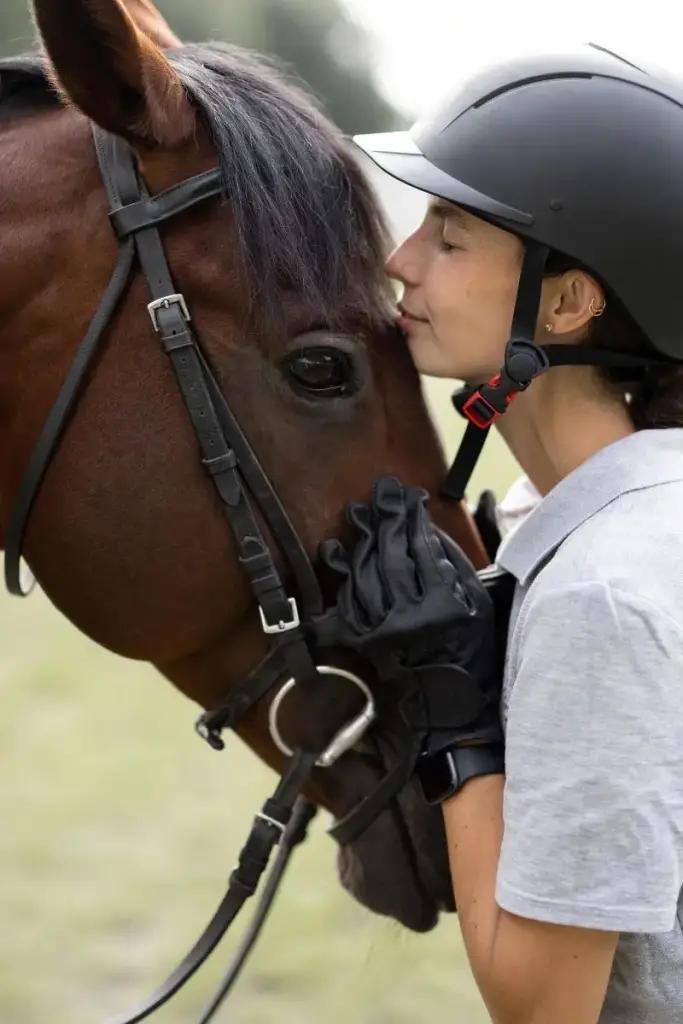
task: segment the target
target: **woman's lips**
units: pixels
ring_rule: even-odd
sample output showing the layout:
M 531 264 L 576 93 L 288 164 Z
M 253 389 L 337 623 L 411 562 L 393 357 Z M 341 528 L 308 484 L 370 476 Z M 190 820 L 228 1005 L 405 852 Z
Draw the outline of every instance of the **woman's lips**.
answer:
M 427 319 L 415 316 L 403 307 L 399 306 L 396 318 L 396 322 L 400 329 L 405 331 L 415 327 L 418 324 L 425 324 L 429 322 Z

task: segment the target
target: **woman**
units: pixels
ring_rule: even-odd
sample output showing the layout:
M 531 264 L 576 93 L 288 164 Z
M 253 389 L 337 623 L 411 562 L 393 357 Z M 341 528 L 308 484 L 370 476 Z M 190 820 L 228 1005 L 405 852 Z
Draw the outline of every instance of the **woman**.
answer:
M 451 474 L 452 493 L 462 493 L 486 430 L 493 420 L 542 500 L 504 542 L 496 562 L 516 578 L 501 704 L 505 746 L 483 711 L 466 729 L 455 723 L 449 742 L 431 743 L 422 766 L 423 784 L 442 805 L 459 919 L 473 974 L 496 1024 L 673 1024 L 683 1018 L 683 373 L 683 86 L 653 75 L 597 47 L 576 54 L 511 61 L 468 82 L 410 132 L 355 140 L 383 169 L 433 196 L 423 224 L 389 259 L 388 272 L 404 286 L 399 321 L 417 366 L 424 374 L 459 378 L 469 383 L 459 406 L 474 424 Z M 420 632 L 432 613 L 425 608 L 448 599 L 471 617 L 486 607 L 460 556 L 447 549 L 412 490 L 381 480 L 370 504 L 350 517 L 365 536 L 344 569 L 362 603 L 364 571 L 390 596 L 376 615 L 392 628 L 418 668 L 431 660 Z M 490 671 L 445 632 L 443 638 L 469 686 Z M 369 559 L 368 523 L 376 533 L 377 566 Z M 410 596 L 411 572 L 421 582 Z

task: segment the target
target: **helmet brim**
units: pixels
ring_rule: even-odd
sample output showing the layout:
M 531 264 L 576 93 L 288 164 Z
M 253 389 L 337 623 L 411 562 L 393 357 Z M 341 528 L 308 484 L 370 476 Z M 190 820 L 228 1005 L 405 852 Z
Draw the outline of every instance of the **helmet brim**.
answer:
M 485 195 L 446 173 L 430 162 L 421 150 L 410 133 L 406 131 L 357 135 L 353 137 L 354 143 L 381 169 L 396 179 L 423 192 L 447 200 L 481 215 L 509 222 L 514 229 L 514 225 L 531 226 L 535 220 L 530 213 L 516 209 Z

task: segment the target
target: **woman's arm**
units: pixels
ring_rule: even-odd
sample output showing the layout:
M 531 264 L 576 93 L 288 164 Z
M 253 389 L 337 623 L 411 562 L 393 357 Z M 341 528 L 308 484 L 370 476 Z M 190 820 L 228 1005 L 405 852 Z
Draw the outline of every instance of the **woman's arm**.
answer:
M 669 932 L 675 925 L 680 884 L 680 809 L 683 802 L 683 728 L 681 724 L 683 631 L 667 614 L 641 596 L 599 580 L 567 584 L 559 560 L 528 596 L 514 628 L 513 681 L 505 732 L 505 777 L 474 777 L 443 807 L 453 884 L 468 956 L 494 1024 L 596 1024 L 604 1001 L 619 934 Z M 350 506 L 350 517 L 362 537 L 350 556 L 337 540 L 322 547 L 322 559 L 344 578 L 338 595 L 337 622 L 342 642 L 375 659 L 383 679 L 409 671 L 412 701 L 401 708 L 407 722 L 422 731 L 423 758 L 477 742 L 496 743 L 500 737 L 500 717 L 495 708 L 500 695 L 493 608 L 481 581 L 459 551 L 434 529 L 424 508 L 425 495 L 385 477 L 376 483 L 371 504 Z
M 559 565 L 557 590 L 546 582 L 528 601 L 516 635 L 507 717 L 505 776 L 475 778 L 443 807 L 453 884 L 465 943 L 476 980 L 496 1024 L 595 1024 L 601 1013 L 618 936 L 622 933 L 666 933 L 675 926 L 680 882 L 680 810 L 683 800 L 683 742 L 680 718 L 683 635 L 671 617 L 641 597 L 600 581 L 562 585 Z
M 487 776 L 469 781 L 461 792 L 443 805 L 452 880 L 464 942 L 475 980 L 495 1024 L 596 1024 L 603 1004 L 617 940 L 617 933 L 549 924 L 522 918 L 501 910 L 495 900 L 495 887 L 503 833 L 503 776 Z

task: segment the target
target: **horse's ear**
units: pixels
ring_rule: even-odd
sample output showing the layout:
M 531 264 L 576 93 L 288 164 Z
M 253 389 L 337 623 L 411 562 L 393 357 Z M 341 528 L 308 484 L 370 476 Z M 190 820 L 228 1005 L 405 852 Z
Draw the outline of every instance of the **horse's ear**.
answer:
M 123 4 L 138 28 L 142 32 L 158 46 L 162 49 L 174 49 L 182 46 L 182 41 L 176 36 L 159 10 L 150 0 L 123 0 Z
M 140 31 L 120 0 L 33 0 L 35 20 L 49 59 L 53 80 L 62 94 L 99 126 L 124 138 L 134 145 L 175 147 L 191 137 L 195 129 L 194 113 L 179 78 L 159 47 L 147 35 Z

